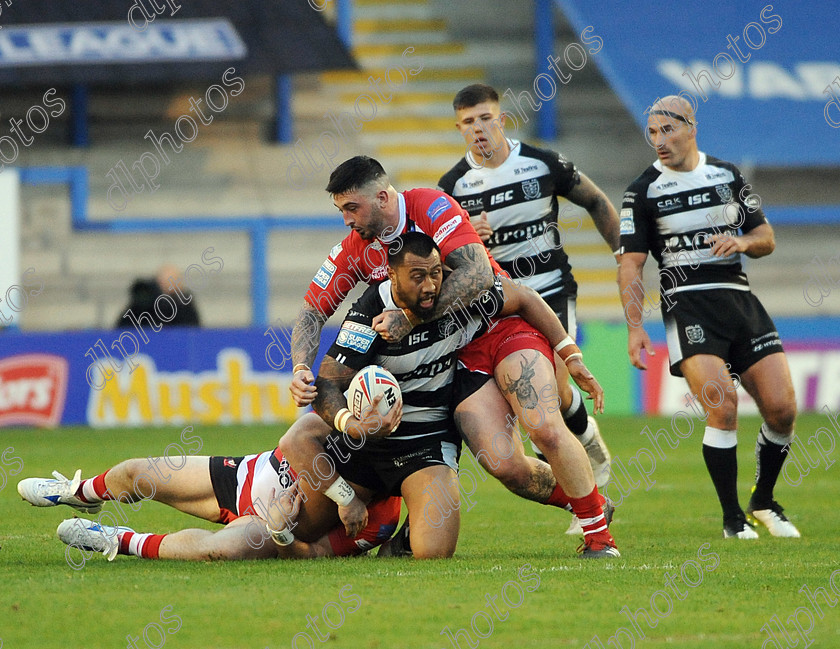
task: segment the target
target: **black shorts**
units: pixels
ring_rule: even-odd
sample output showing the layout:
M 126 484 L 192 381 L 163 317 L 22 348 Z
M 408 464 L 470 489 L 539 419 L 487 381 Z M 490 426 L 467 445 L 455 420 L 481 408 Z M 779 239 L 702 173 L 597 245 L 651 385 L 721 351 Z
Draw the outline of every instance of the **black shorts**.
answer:
M 774 324 L 758 299 L 751 292 L 729 289 L 713 289 L 709 290 L 686 291 L 674 294 L 669 299 L 675 305 L 663 315 L 665 325 L 671 375 L 683 376 L 678 366 L 683 360 L 697 354 L 707 354 L 719 357 L 731 365 L 730 371 L 739 374 L 766 356 L 784 351 Z
M 543 299 L 555 313 L 569 336 L 576 340 L 577 336 L 576 303 L 576 296 L 560 292 Z
M 460 453 L 460 440 L 452 434 L 438 435 L 414 439 L 402 440 L 398 438 L 381 440 L 367 440 L 357 451 L 348 446 L 342 434 L 333 431 L 328 438 L 327 453 L 335 463 L 338 473 L 348 481 L 379 493 L 384 493 L 394 496 L 401 496 L 401 483 L 413 473 L 430 466 L 445 465 L 457 472 Z M 353 445 L 358 446 L 360 440 L 352 440 Z
M 454 412 L 458 405 L 480 389 L 486 382 L 494 380 L 494 376 L 478 372 L 472 372 L 460 366 L 456 371 L 454 382 L 454 388 L 453 399 L 451 403 L 451 411 Z

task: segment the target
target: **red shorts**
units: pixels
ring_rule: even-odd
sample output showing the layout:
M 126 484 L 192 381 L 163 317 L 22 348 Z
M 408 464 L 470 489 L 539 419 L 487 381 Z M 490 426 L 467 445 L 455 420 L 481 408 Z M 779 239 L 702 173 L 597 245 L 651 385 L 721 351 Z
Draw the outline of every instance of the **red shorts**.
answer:
M 470 372 L 478 372 L 492 376 L 495 368 L 503 359 L 514 352 L 526 349 L 536 350 L 544 355 L 554 367 L 554 353 L 547 339 L 537 330 L 519 316 L 510 316 L 494 322 L 490 330 L 471 342 L 460 351 L 458 359 L 459 363 Z
M 380 545 L 392 537 L 398 524 L 401 508 L 401 498 L 393 496 L 389 497 L 377 497 L 368 504 L 368 522 L 365 528 L 354 538 L 349 538 L 342 524 L 330 531 L 328 537 L 335 556 L 352 556 L 360 554 Z

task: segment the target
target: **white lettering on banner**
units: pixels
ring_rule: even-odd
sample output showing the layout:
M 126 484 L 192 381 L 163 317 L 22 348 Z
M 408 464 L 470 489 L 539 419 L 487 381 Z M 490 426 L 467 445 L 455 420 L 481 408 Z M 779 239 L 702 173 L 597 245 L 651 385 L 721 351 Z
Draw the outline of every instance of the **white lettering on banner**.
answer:
M 255 422 L 271 423 L 295 418 L 298 413 L 289 393 L 292 375 L 275 371 L 253 372 L 250 356 L 241 349 L 227 348 L 218 352 L 215 369 L 201 372 L 180 371 L 166 372 L 157 370 L 154 360 L 142 354 L 135 356 L 138 366 L 130 374 L 126 366 L 100 390 L 90 389 L 87 408 L 87 419 L 90 426 L 99 427 L 124 425 L 169 424 L 196 422 L 212 424 L 225 424 Z
M 762 61 L 746 63 L 739 67 L 733 77 L 716 87 L 707 83 L 702 86 L 706 92 L 730 98 L 740 98 L 745 96 L 759 100 L 767 100 L 779 98 L 803 101 L 824 100 L 824 90 L 840 72 L 840 62 L 797 62 L 786 67 L 772 62 Z M 696 74 L 703 70 L 714 70 L 713 63 L 709 61 L 693 60 L 688 65 L 684 62 L 676 59 L 664 59 L 657 62 L 656 67 L 660 74 L 683 90 L 695 92 L 695 88 L 688 76 L 683 75 L 687 69 Z
M 818 411 L 825 405 L 836 411 L 840 406 L 840 349 L 815 351 L 811 350 L 785 350 L 797 401 L 798 411 Z M 688 389 L 685 379 L 670 376 L 667 361 L 658 367 L 661 373 L 661 385 L 659 394 L 649 402 L 656 404 L 656 414 L 670 415 L 679 410 L 686 410 L 686 396 Z M 758 415 L 758 409 L 755 403 L 743 389 L 738 389 L 738 413 L 745 415 Z M 667 355 L 667 350 L 662 346 L 657 346 L 657 356 L 661 353 Z M 654 380 L 647 385 L 655 384 Z
M 128 63 L 204 60 L 233 60 L 245 58 L 248 49 L 234 26 L 227 18 L 166 21 L 150 24 L 142 33 L 122 21 L 68 25 L 43 25 L 19 27 L 7 27 L 0 32 L 0 66 L 17 66 L 53 64 Z

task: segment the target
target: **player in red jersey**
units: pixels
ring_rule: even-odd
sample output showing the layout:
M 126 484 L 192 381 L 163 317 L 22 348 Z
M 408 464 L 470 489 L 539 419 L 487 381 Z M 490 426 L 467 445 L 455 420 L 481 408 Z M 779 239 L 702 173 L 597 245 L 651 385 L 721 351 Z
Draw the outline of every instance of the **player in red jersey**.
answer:
M 359 281 L 379 281 L 385 277 L 387 266 L 386 246 L 404 231 L 419 230 L 431 236 L 441 249 L 441 260 L 454 271 L 443 283 L 434 313 L 422 318 L 406 309 L 386 311 L 374 320 L 374 328 L 387 341 L 398 341 L 416 325 L 448 315 L 457 319 L 457 312 L 477 302 L 491 287 L 494 274 L 505 274 L 490 257 L 464 211 L 450 196 L 435 190 L 413 190 L 397 193 L 379 162 L 360 155 L 343 163 L 333 171 L 327 188 L 351 233 L 335 247 L 312 281 L 292 335 L 293 380 L 291 390 L 298 406 L 308 405 L 317 397 L 311 365 L 317 352 L 321 328 L 352 287 Z M 613 540 L 603 523 L 602 503 L 583 446 L 566 444 L 572 437 L 557 409 L 547 405 L 558 392 L 552 362 L 536 351 L 541 335 L 523 321 L 515 319 L 497 327 L 483 342 L 473 342 L 471 369 L 480 372 L 455 414 L 461 432 L 485 468 L 515 494 L 541 503 L 580 511 L 587 538 L 594 541 L 583 549 L 586 557 L 618 556 Z M 549 464 L 526 456 L 516 430 L 514 413 L 548 458 Z M 489 416 L 499 424 L 495 434 L 487 434 L 487 427 L 480 425 Z M 491 446 L 500 437 L 511 451 Z M 495 377 L 497 384 L 480 385 L 485 377 Z M 342 521 L 354 520 L 352 512 L 344 512 Z M 303 419 L 296 426 L 305 426 Z
M 170 465 L 171 458 L 148 458 L 127 460 L 91 479 L 81 480 L 79 470 L 71 481 L 55 471 L 55 479 L 26 478 L 17 485 L 20 495 L 34 506 L 45 507 L 65 504 L 87 514 L 99 513 L 104 501 L 118 501 L 117 509 L 103 511 L 96 521 L 79 518 L 64 520 L 57 530 L 60 539 L 68 545 L 67 556 L 72 565 L 79 565 L 69 547 L 104 553 L 110 561 L 120 554 L 156 559 L 217 560 L 280 558 L 309 558 L 358 555 L 385 542 L 391 537 L 399 520 L 401 501 L 398 497 L 374 496 L 367 506 L 368 517 L 365 526 L 348 530 L 338 524 L 334 512 L 327 524 L 328 533 L 313 532 L 317 517 L 330 516 L 328 509 L 317 502 L 325 498 L 310 488 L 309 480 L 301 480 L 278 447 L 272 451 L 238 457 L 206 456 L 183 456 Z M 143 500 L 155 500 L 202 519 L 226 525 L 223 530 L 186 529 L 170 534 L 142 534 L 118 524 L 117 514 L 125 520 L 124 502 L 134 511 Z

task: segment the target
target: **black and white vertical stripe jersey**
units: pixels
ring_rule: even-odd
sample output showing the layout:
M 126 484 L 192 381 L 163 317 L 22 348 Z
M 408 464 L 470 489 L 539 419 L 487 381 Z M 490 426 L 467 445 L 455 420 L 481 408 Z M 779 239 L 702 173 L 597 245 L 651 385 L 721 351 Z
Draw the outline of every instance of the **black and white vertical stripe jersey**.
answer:
M 379 284 L 370 286 L 349 311 L 328 354 L 339 362 L 355 370 L 374 364 L 384 367 L 394 375 L 400 386 L 403 402 L 403 414 L 401 423 L 397 430 L 387 438 L 366 441 L 367 444 L 390 444 L 402 440 L 444 435 L 451 441 L 459 444 L 460 438 L 451 422 L 450 405 L 454 391 L 454 378 L 458 350 L 487 329 L 487 320 L 459 311 L 457 321 L 451 315 L 417 326 L 398 343 L 387 343 L 371 327 L 373 318 L 386 309 L 397 309 L 391 294 L 391 280 L 386 280 Z M 491 318 L 504 302 L 503 290 L 498 276 L 493 289 L 485 293 L 481 302 Z M 477 302 L 471 311 L 478 313 L 479 307 Z
M 748 193 L 751 188 L 735 165 L 700 152 L 698 167 L 688 172 L 673 171 L 658 161 L 646 169 L 628 188 L 624 196 L 620 216 L 621 252 L 651 252 L 660 266 L 660 291 L 665 295 L 687 291 L 722 288 L 750 291 L 747 275 L 743 272 L 741 253 L 734 253 L 725 257 L 712 256 L 710 235 L 728 233 L 736 236 L 739 229 L 745 233 L 767 222 L 760 205 L 759 196 Z
M 555 152 L 530 146 L 515 140 L 508 140 L 511 150 L 507 159 L 498 168 L 490 168 L 477 163 L 471 152 L 440 179 L 439 188 L 456 199 L 472 218 L 485 210 L 494 233 L 485 244 L 499 264 L 513 277 L 518 278 L 546 298 L 555 294 L 576 295 L 577 288 L 563 244 L 565 238 L 558 226 L 558 196 L 565 196 L 581 179 L 574 164 Z

